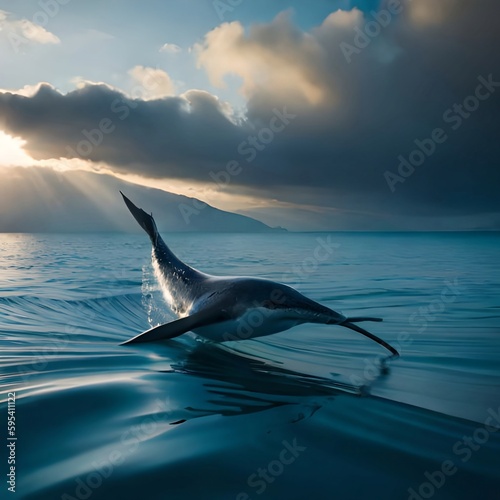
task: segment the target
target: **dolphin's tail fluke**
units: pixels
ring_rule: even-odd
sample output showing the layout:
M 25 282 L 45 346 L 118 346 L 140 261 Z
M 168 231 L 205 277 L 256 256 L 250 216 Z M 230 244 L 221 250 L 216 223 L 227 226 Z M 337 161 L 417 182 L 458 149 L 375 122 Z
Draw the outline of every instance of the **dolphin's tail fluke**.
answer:
M 382 339 L 354 324 L 352 321 L 374 321 L 380 320 L 376 318 L 348 318 L 347 320 L 339 324 L 339 326 L 343 326 L 359 333 L 369 338 L 382 346 L 392 353 L 392 355 L 398 357 L 399 353 L 396 349 Z
M 147 213 L 137 206 L 120 191 L 126 205 L 133 216 L 139 224 L 146 232 L 149 236 L 153 245 L 155 261 L 160 265 L 162 274 L 168 277 L 175 277 L 176 281 L 181 276 L 181 280 L 185 280 L 202 279 L 206 276 L 184 263 L 176 257 L 163 240 L 159 233 L 155 222 L 152 215 Z
M 150 238 L 154 246 L 156 246 L 158 239 L 158 231 L 153 216 L 147 213 L 143 210 L 139 208 L 120 191 L 125 203 L 133 216 L 142 228 L 146 231 Z
M 347 320 L 348 321 L 352 323 L 365 322 L 369 321 L 370 322 L 382 322 L 383 320 L 382 318 L 366 317 L 348 317 Z

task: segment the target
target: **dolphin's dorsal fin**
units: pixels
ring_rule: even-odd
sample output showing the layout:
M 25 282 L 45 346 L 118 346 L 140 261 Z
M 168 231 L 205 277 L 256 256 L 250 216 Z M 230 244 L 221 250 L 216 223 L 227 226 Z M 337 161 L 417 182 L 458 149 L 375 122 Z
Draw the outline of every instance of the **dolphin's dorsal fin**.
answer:
M 213 324 L 222 322 L 228 319 L 227 313 L 218 309 L 205 309 L 189 316 L 172 321 L 172 322 L 157 326 L 140 334 L 121 344 L 122 345 L 137 343 L 142 343 L 174 338 L 194 329 Z

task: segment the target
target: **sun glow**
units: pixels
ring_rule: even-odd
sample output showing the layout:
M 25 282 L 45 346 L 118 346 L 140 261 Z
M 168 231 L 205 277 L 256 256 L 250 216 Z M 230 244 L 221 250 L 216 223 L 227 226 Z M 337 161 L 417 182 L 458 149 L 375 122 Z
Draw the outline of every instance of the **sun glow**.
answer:
M 258 197 L 251 195 L 228 193 L 218 188 L 217 184 L 211 183 L 208 178 L 205 182 L 186 181 L 175 179 L 151 179 L 139 175 L 118 173 L 112 166 L 102 163 L 95 163 L 77 158 L 54 158 L 42 160 L 35 160 L 23 149 L 27 142 L 19 137 L 14 137 L 0 130 L 0 167 L 6 168 L 25 167 L 45 167 L 59 172 L 70 171 L 84 171 L 110 175 L 131 183 L 163 190 L 176 194 L 199 199 L 222 210 L 227 210 L 231 211 L 261 207 L 264 201 Z M 94 191 L 99 186 L 88 186 Z M 84 182 L 79 177 L 79 183 Z
M 0 166 L 27 166 L 32 165 L 36 162 L 25 152 L 23 148 L 26 143 L 22 138 L 11 136 L 0 130 Z

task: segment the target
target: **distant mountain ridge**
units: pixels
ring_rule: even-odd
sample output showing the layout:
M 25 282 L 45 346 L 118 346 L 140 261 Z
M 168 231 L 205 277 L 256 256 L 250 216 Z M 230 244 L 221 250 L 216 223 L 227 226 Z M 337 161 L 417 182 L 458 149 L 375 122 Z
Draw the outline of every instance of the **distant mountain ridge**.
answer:
M 283 231 L 283 228 L 273 228 L 251 217 L 220 210 L 198 200 L 156 189 L 141 186 L 118 179 L 112 176 L 82 171 L 57 172 L 51 169 L 38 167 L 22 168 L 0 168 L 0 232 L 137 232 L 141 230 L 126 209 L 119 191 L 123 191 L 128 196 L 139 206 L 149 212 L 153 212 L 160 231 L 181 232 L 187 231 L 208 232 L 268 232 Z

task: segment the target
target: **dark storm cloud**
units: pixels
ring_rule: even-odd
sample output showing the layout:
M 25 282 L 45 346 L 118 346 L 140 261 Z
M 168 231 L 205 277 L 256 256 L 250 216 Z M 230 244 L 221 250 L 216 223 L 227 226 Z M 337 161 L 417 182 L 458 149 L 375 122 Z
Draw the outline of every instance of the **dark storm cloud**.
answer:
M 158 177 L 169 175 L 182 177 L 190 175 L 189 165 L 204 161 L 218 163 L 225 159 L 224 153 L 238 138 L 238 129 L 223 114 L 216 99 L 208 93 L 197 91 L 188 92 L 188 100 L 176 97 L 155 101 L 134 100 L 104 85 L 88 85 L 81 89 L 63 95 L 47 85 L 43 85 L 33 97 L 8 94 L 0 95 L 0 126 L 13 133 L 18 134 L 28 141 L 28 149 L 31 155 L 37 159 L 65 157 L 70 158 L 77 157 L 94 161 L 104 161 L 121 168 L 121 171 L 137 170 L 141 173 Z M 192 173 L 196 177 L 196 168 Z
M 246 34 L 238 23 L 224 24 L 209 34 L 199 50 L 199 60 L 214 82 L 231 73 L 240 76 L 249 103 L 246 120 L 233 123 L 213 95 L 193 90 L 185 97 L 173 97 L 154 101 L 132 100 L 106 86 L 89 86 L 63 96 L 49 87 L 42 87 L 34 97 L 0 94 L 0 127 L 27 140 L 27 149 L 36 159 L 78 156 L 108 163 L 117 171 L 137 173 L 155 177 L 170 177 L 220 183 L 233 192 L 259 194 L 289 202 L 339 207 L 345 209 L 426 215 L 454 215 L 500 211 L 500 200 L 497 193 L 500 184 L 498 126 L 500 102 L 500 61 L 496 52 L 500 39 L 496 27 L 500 6 L 497 1 L 419 0 L 397 4 L 394 0 L 381 3 L 377 22 L 372 14 L 355 11 L 334 13 L 319 27 L 308 33 L 298 30 L 286 15 L 269 24 L 254 27 Z M 401 155 L 405 161 L 423 164 L 414 167 L 397 159 Z M 434 132 L 440 143 L 426 141 Z M 89 148 L 91 139 L 101 144 Z M 429 154 L 411 153 L 420 148 Z

